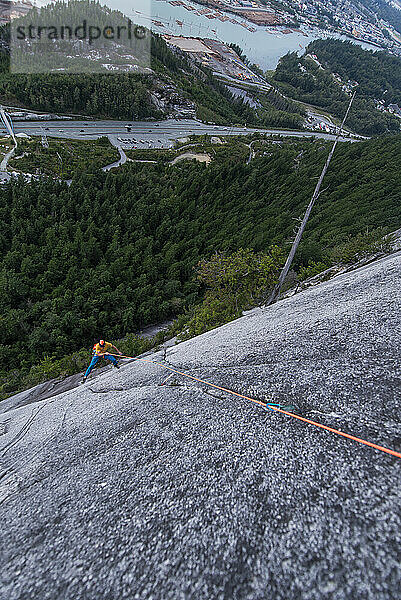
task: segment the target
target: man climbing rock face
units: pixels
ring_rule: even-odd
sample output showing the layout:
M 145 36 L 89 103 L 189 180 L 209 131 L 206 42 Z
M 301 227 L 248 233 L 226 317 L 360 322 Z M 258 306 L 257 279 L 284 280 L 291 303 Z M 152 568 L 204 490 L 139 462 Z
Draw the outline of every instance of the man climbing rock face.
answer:
M 93 357 L 89 366 L 83 377 L 82 382 L 83 383 L 85 382 L 88 376 L 99 360 L 104 357 L 112 363 L 115 368 L 119 368 L 118 362 L 114 356 L 110 354 L 108 354 L 108 350 L 113 349 L 121 356 L 121 352 L 117 348 L 117 347 L 110 343 L 100 339 L 99 343 L 95 344 L 93 348 Z

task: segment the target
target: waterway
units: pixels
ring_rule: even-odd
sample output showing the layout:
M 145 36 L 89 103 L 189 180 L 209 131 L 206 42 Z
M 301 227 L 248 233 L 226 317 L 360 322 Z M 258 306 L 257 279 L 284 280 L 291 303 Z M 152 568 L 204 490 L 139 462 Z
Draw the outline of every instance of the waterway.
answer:
M 264 70 L 275 69 L 280 58 L 289 52 L 296 52 L 301 55 L 311 40 L 330 37 L 345 40 L 350 38 L 334 34 L 330 34 L 315 28 L 300 27 L 303 32 L 282 33 L 289 27 L 274 27 L 258 26 L 237 15 L 219 10 L 222 14 L 230 19 L 234 19 L 238 23 L 233 23 L 228 20 L 222 22 L 217 18 L 209 19 L 204 15 L 195 14 L 207 7 L 188 0 L 184 0 L 186 6 L 194 9 L 189 10 L 183 6 L 172 5 L 168 0 L 100 0 L 100 4 L 119 10 L 137 24 L 145 26 L 160 34 L 170 34 L 188 37 L 211 38 L 227 43 L 237 43 L 249 59 Z M 352 41 L 366 49 L 377 50 L 377 47 L 354 40 Z M 33 0 L 34 4 L 38 6 L 49 4 L 49 0 Z M 251 27 L 255 31 L 250 31 L 241 24 Z M 216 13 L 211 8 L 208 13 Z
M 185 0 L 186 6 L 191 6 L 196 10 L 190 11 L 182 6 L 175 6 L 164 0 L 106 0 L 106 4 L 111 8 L 118 9 L 137 23 L 145 26 L 160 34 L 167 33 L 189 37 L 212 38 L 228 43 L 237 43 L 250 60 L 259 65 L 263 70 L 275 69 L 280 58 L 287 53 L 295 51 L 300 54 L 304 53 L 306 45 L 314 39 L 333 37 L 344 40 L 349 39 L 344 36 L 332 35 L 317 29 L 301 27 L 302 31 L 307 35 L 297 32 L 286 34 L 282 33 L 288 27 L 274 27 L 258 26 L 236 15 L 219 11 L 231 19 L 244 23 L 257 30 L 252 32 L 238 24 L 234 24 L 228 21 L 223 22 L 218 19 L 209 19 L 202 15 L 196 15 L 195 11 L 204 9 L 205 6 Z M 366 49 L 377 50 L 377 47 L 354 41 Z M 159 21 L 163 26 L 156 25 L 153 21 Z M 216 12 L 210 8 L 210 13 Z

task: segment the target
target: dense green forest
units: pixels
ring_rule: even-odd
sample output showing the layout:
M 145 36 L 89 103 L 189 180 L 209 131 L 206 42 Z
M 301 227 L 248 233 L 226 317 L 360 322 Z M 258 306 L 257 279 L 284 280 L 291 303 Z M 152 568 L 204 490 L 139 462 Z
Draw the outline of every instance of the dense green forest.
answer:
M 112 172 L 104 173 L 93 168 L 77 171 L 70 186 L 45 178 L 27 185 L 23 179 L 9 183 L 0 189 L 0 288 L 0 361 L 3 372 L 23 373 L 47 355 L 61 356 L 92 342 L 98 336 L 115 339 L 146 325 L 181 313 L 200 299 L 199 283 L 194 279 L 194 268 L 201 258 L 210 258 L 216 251 L 231 252 L 244 248 L 266 252 L 274 243 L 284 248 L 293 235 L 295 219 L 303 213 L 328 152 L 328 144 L 320 140 L 262 141 L 255 159 L 246 165 L 249 150 L 243 140 L 233 140 L 217 148 L 210 166 L 193 162 L 183 162 L 176 165 L 130 163 Z M 340 144 L 325 180 L 325 190 L 316 205 L 297 256 L 297 265 L 326 260 L 329 251 L 367 228 L 393 230 L 400 226 L 401 214 L 399 175 L 401 168 L 401 134 L 354 144 Z
M 307 52 L 316 55 L 324 67 L 324 71 L 313 61 L 305 57 L 299 57 L 294 53 L 289 53 L 280 60 L 274 75 L 274 80 L 288 96 L 324 109 L 341 119 L 345 112 L 350 97 L 333 77 L 333 73 L 339 74 L 345 83 L 349 80 L 358 81 L 357 94 L 347 124 L 350 129 L 365 135 L 374 135 L 399 131 L 401 121 L 395 117 L 378 111 L 375 106 L 374 99 L 385 100 L 385 104 L 401 102 L 401 59 L 381 52 L 367 51 L 352 43 L 335 40 L 317 40 L 308 45 Z
M 396 56 L 392 56 L 384 52 L 378 52 L 368 51 L 351 42 L 342 42 L 338 40 L 314 40 L 308 47 L 308 51 L 317 55 L 323 66 L 332 72 L 340 75 L 343 81 L 353 80 L 358 82 L 358 94 L 365 98 L 374 99 L 384 99 L 388 103 L 401 103 L 401 59 Z
M 102 118 L 136 120 L 162 118 L 172 110 L 171 105 L 162 110 L 154 101 L 154 94 L 158 93 L 174 103 L 178 97 L 195 103 L 198 118 L 222 124 L 243 123 L 262 126 L 301 128 L 303 120 L 303 109 L 273 93 L 261 95 L 262 108 L 256 111 L 240 99 L 235 98 L 224 84 L 220 83 L 209 70 L 199 65 L 195 66 L 189 62 L 183 53 L 171 51 L 161 36 L 151 34 L 151 74 L 131 73 L 46 73 L 26 74 L 9 72 L 9 54 L 3 46 L 0 52 L 0 102 L 6 105 L 21 106 L 39 111 L 65 113 Z M 103 23 L 105 16 L 109 16 L 110 10 L 88 0 L 80 0 L 64 5 L 57 3 L 52 6 L 55 22 L 61 19 L 60 11 L 73 10 L 83 5 L 82 11 L 94 12 L 93 22 Z M 6 26 L 0 29 L 0 37 L 4 44 L 8 43 L 9 31 Z
M 117 149 L 111 145 L 107 137 L 103 137 L 90 141 L 48 138 L 48 146 L 43 146 L 40 137 L 28 139 L 20 139 L 13 158 L 9 162 L 9 168 L 16 172 L 57 176 L 63 179 L 69 179 L 78 170 L 84 170 L 90 165 L 99 169 L 118 160 L 120 155 Z
M 154 71 L 152 75 L 123 73 L 119 74 L 64 74 L 60 73 L 48 74 L 9 74 L 8 58 L 3 56 L 2 69 L 0 76 L 0 98 L 2 103 L 21 106 L 42 111 L 78 114 L 101 118 L 136 120 L 151 118 L 162 118 L 165 114 L 152 102 L 151 93 L 159 90 L 165 85 L 176 86 L 184 97 L 196 102 L 199 112 L 210 110 L 211 115 L 216 114 L 218 120 L 225 122 L 236 122 L 255 121 L 256 117 L 255 112 L 241 102 L 235 100 L 225 87 L 207 73 L 201 81 L 196 77 L 185 60 L 175 56 L 167 47 L 162 38 L 152 36 L 152 64 Z

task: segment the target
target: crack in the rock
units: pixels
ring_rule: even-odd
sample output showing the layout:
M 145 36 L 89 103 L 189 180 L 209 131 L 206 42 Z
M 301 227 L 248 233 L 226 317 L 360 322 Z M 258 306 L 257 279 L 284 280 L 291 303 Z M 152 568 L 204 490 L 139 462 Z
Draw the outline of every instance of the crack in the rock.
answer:
M 228 399 L 220 396 L 218 396 L 204 389 L 202 389 L 203 392 L 208 395 L 212 397 L 220 400 L 225 401 Z
M 18 466 L 17 470 L 14 470 L 13 467 L 8 467 L 0 476 L 0 480 L 11 473 L 10 476 L 19 477 L 22 470 L 38 456 L 38 454 L 42 453 L 44 448 L 59 434 L 63 427 L 65 422 L 66 418 L 68 412 L 75 400 L 74 396 L 71 401 L 65 409 L 64 409 L 62 418 L 60 423 L 55 433 L 51 434 L 40 447 L 39 450 L 32 455 L 27 458 L 22 464 Z M 4 497 L 0 502 L 0 504 L 4 502 L 15 494 L 16 492 Z M 55 402 L 53 400 L 45 405 Z M 9 477 L 7 480 L 3 483 L 7 483 L 9 481 Z
M 2 472 L 0 474 L 0 480 L 2 480 L 6 475 L 12 471 L 12 470 L 11 466 L 10 468 L 6 469 Z
M 8 425 L 10 420 L 8 418 L 8 420 L 4 422 L 0 422 L 0 435 L 3 435 L 7 433 L 8 429 Z
M 125 387 L 113 388 L 107 389 L 95 390 L 89 387 L 86 388 L 93 393 L 97 394 L 106 393 L 117 391 L 117 392 L 122 391 L 127 391 L 133 388 Z

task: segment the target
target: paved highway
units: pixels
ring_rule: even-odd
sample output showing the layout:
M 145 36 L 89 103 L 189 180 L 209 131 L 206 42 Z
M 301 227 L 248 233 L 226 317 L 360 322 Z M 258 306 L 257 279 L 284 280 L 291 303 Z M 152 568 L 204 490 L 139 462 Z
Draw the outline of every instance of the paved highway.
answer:
M 43 136 L 72 139 L 93 140 L 106 135 L 114 146 L 126 148 L 165 148 L 172 147 L 177 139 L 186 137 L 192 134 L 201 135 L 206 134 L 219 136 L 232 135 L 246 135 L 256 132 L 289 137 L 317 137 L 329 140 L 334 140 L 335 136 L 326 133 L 305 131 L 297 131 L 270 129 L 261 129 L 241 127 L 227 127 L 215 125 L 206 125 L 198 121 L 189 119 L 180 121 L 168 120 L 156 122 L 100 121 L 33 121 L 15 122 L 14 127 L 16 134 L 24 133 L 30 136 Z M 341 141 L 351 141 L 347 138 L 341 138 Z M 0 132 L 6 133 L 5 129 L 1 127 Z M 130 125 L 130 131 L 127 130 L 126 125 Z

